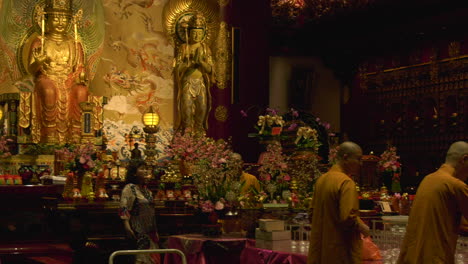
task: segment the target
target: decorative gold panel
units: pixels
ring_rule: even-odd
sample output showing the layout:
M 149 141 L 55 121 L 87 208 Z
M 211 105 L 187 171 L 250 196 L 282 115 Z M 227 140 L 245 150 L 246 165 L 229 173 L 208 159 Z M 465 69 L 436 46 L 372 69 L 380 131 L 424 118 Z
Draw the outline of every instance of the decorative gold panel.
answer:
M 228 116 L 228 110 L 225 106 L 221 105 L 221 106 L 216 107 L 215 112 L 215 116 L 216 120 L 217 120 L 221 122 L 225 122 L 227 120 Z
M 215 55 L 215 74 L 217 86 L 220 89 L 225 89 L 229 78 L 229 67 L 231 64 L 231 59 L 230 48 L 229 43 L 230 43 L 228 30 L 227 29 L 227 25 L 223 20 L 220 24 L 218 35 L 216 40 Z

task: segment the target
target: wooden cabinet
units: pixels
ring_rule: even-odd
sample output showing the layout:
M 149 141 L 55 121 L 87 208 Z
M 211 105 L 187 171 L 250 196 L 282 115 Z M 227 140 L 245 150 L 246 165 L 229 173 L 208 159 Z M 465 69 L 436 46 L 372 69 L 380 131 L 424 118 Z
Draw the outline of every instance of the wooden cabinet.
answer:
M 377 164 L 379 160 L 379 157 L 372 155 L 363 155 L 362 158 L 362 163 L 360 176 L 358 180 L 358 184 L 361 188 L 368 189 L 377 189 L 380 187 L 382 183 L 380 178 L 377 172 Z

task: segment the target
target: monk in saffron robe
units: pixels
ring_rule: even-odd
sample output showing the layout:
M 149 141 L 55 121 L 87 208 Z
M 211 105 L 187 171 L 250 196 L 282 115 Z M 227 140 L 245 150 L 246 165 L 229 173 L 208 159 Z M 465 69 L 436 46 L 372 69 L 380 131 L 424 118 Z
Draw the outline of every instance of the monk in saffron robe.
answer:
M 340 145 L 337 155 L 337 164 L 332 167 L 327 173 L 318 178 L 315 188 L 311 209 L 312 219 L 309 251 L 307 264 L 351 264 L 362 263 L 362 246 L 361 233 L 368 237 L 370 228 L 362 222 L 358 215 L 359 211 L 358 195 L 356 189 L 356 185 L 350 176 L 359 174 L 361 164 L 362 150 L 358 145 L 352 142 L 345 142 Z
M 402 264 L 454 264 L 454 258 L 459 228 L 462 216 L 468 217 L 468 187 L 464 182 L 468 177 L 468 143 L 460 141 L 452 144 L 448 150 L 445 163 L 435 172 L 426 176 L 421 183 L 417 191 L 411 211 L 405 237 L 401 249 L 400 255 L 397 263 Z
M 257 178 L 253 175 L 246 172 L 242 172 L 240 179 L 241 182 L 244 182 L 244 185 L 242 186 L 241 193 L 244 194 L 250 191 L 252 188 L 256 190 L 257 192 L 260 191 L 260 184 Z
M 237 163 L 238 169 L 238 175 L 240 175 L 239 179 L 243 184 L 242 188 L 241 189 L 241 194 L 245 194 L 252 190 L 253 189 L 257 191 L 258 193 L 260 190 L 260 184 L 257 178 L 253 175 L 243 171 L 243 165 L 244 163 L 242 157 L 239 153 L 232 153 L 231 157 L 234 163 Z

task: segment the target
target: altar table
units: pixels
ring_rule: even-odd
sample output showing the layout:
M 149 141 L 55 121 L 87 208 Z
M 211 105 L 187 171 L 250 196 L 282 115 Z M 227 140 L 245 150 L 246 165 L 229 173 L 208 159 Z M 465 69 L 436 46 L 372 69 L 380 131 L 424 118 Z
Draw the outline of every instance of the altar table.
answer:
M 247 239 L 243 237 L 232 237 L 227 236 L 215 237 L 206 237 L 200 234 L 189 234 L 185 235 L 180 235 L 170 236 L 168 239 L 168 248 L 180 249 L 186 255 L 187 263 L 190 264 L 237 264 L 241 263 L 240 260 L 241 253 L 245 247 Z M 182 262 L 179 256 L 174 254 L 166 254 L 164 258 L 164 264 L 178 264 Z
M 249 240 L 240 257 L 240 263 L 245 264 L 307 264 L 308 245 L 309 241 L 298 241 L 288 240 L 283 242 L 279 241 L 274 241 L 279 243 L 272 243 L 250 240 Z M 382 264 L 382 261 L 363 261 L 362 264 Z
M 178 235 L 170 236 L 168 240 L 168 248 L 180 249 L 186 256 L 188 264 L 285 264 L 306 264 L 309 245 L 309 241 L 296 241 L 292 240 L 278 241 L 277 242 L 248 239 L 241 237 L 224 236 L 213 238 L 207 237 L 200 234 L 189 234 L 185 235 Z M 174 254 L 167 254 L 164 259 L 164 264 L 180 264 L 182 262 L 179 256 Z M 382 261 L 363 261 L 362 264 L 382 264 Z
M 290 240 L 284 241 L 275 241 L 275 245 L 268 243 L 264 243 L 260 241 L 251 240 L 247 245 L 243 251 L 240 258 L 240 263 L 245 264 L 307 264 L 308 242 L 306 241 L 294 241 Z

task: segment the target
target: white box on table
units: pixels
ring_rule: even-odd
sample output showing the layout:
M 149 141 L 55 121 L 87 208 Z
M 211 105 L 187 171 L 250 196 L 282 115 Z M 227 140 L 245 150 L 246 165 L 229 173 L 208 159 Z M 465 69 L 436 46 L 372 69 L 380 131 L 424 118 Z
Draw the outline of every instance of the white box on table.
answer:
M 259 219 L 259 228 L 264 231 L 283 231 L 285 230 L 285 226 L 284 221 L 280 220 L 272 219 Z
M 259 240 L 261 239 L 257 240 L 256 241 L 255 247 L 260 248 L 275 250 L 282 250 L 286 251 L 291 248 L 291 244 L 292 240 L 288 239 L 289 240 Z
M 277 240 L 290 240 L 291 238 L 291 231 L 287 230 L 288 231 L 266 231 L 259 229 L 261 228 L 256 228 L 255 232 L 255 236 L 256 240 L 270 240 L 268 241 Z

